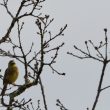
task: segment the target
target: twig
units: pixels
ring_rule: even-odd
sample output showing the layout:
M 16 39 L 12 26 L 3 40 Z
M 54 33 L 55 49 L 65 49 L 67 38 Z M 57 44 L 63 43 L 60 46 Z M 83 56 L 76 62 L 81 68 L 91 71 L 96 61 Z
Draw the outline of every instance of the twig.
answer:
M 44 87 L 42 83 L 41 77 L 39 77 L 39 81 L 42 93 L 42 94 L 44 105 L 45 110 L 48 110 L 47 103 L 46 104 L 46 99 L 44 89 Z

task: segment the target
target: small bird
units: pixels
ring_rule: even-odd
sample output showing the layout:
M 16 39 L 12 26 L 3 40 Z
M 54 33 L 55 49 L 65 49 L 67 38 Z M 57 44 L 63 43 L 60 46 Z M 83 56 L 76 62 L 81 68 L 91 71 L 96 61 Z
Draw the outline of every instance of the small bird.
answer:
M 2 97 L 4 95 L 7 88 L 7 85 L 10 84 L 15 84 L 13 83 L 17 80 L 19 72 L 18 68 L 15 62 L 13 61 L 15 60 L 10 60 L 8 64 L 8 68 L 6 69 L 5 74 L 3 80 L 3 88 L 1 93 Z

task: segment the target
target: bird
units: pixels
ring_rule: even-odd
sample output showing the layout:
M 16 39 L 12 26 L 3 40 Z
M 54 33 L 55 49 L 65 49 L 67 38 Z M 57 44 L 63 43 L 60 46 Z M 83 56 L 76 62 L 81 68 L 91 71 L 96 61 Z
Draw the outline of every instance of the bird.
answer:
M 14 60 L 10 60 L 8 64 L 8 66 L 6 70 L 5 69 L 5 73 L 3 79 L 3 88 L 1 93 L 2 97 L 4 95 L 7 88 L 7 85 L 10 84 L 14 84 L 18 77 L 19 73 L 18 67 L 17 66 Z

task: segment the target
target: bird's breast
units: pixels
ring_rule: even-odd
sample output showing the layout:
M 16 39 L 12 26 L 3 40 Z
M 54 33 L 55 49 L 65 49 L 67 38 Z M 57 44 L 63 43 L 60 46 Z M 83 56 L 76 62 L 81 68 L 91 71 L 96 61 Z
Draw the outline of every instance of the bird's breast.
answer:
M 11 84 L 15 82 L 17 80 L 19 72 L 18 73 L 18 68 L 16 67 L 12 67 L 14 68 L 8 68 L 7 72 L 8 72 L 7 76 L 6 77 L 7 82 Z

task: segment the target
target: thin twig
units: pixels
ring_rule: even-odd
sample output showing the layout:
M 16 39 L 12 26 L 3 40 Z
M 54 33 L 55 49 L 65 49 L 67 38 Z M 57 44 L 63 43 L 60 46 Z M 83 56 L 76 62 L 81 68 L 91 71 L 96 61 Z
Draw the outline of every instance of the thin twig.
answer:
M 42 77 L 39 77 L 39 81 L 42 93 L 42 94 L 44 105 L 45 110 L 48 110 L 47 103 L 46 104 L 46 99 L 45 95 L 44 88 L 41 78 Z

